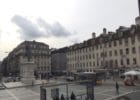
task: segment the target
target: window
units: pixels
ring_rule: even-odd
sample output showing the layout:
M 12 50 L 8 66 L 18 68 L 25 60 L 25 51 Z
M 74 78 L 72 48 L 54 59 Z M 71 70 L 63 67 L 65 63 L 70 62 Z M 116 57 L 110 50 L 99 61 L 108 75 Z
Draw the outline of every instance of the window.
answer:
M 95 56 L 93 53 L 93 58 L 94 60 Z
M 120 55 L 123 55 L 123 51 L 124 50 L 120 49 Z
M 114 46 L 117 46 L 117 42 L 115 40 L 114 42 Z
M 97 60 L 97 66 L 99 66 L 99 62 Z
M 102 45 L 100 45 L 100 49 L 102 49 Z
M 117 66 L 118 65 L 118 61 L 116 59 L 115 61 L 115 65 Z
M 87 68 L 88 66 L 88 61 L 87 63 Z
M 125 44 L 127 47 L 128 43 L 128 38 L 126 38 L 125 40 Z
M 109 47 L 111 47 L 111 42 L 109 42 Z
M 104 57 L 107 57 L 107 52 L 104 52 Z
M 87 48 L 85 48 L 86 50 L 87 53 Z
M 132 53 L 135 54 L 136 52 L 136 50 L 134 46 L 132 49 Z
M 120 45 L 122 45 L 122 39 L 120 39 L 119 42 Z
M 126 60 L 128 66 L 130 63 L 130 62 L 128 58 Z
M 110 58 L 112 55 L 112 51 L 109 52 Z
M 85 67 L 85 63 L 83 63 L 83 67 Z
M 138 35 L 138 41 L 140 41 L 140 35 Z
M 103 66 L 104 65 L 102 60 L 101 62 L 101 66 Z
M 91 59 L 91 55 L 89 53 L 89 59 Z
M 89 47 L 89 51 L 91 51 L 91 47 Z
M 126 48 L 126 54 L 129 54 L 129 48 Z
M 86 59 L 88 59 L 88 55 L 86 55 Z
M 132 45 L 135 44 L 135 37 L 132 37 L 131 40 Z
M 82 60 L 82 56 L 80 56 L 80 60 Z
M 102 58 L 104 55 L 104 53 L 102 51 L 100 55 Z
M 92 66 L 91 62 L 89 62 L 90 68 Z
M 105 66 L 108 66 L 108 61 L 105 61 Z
M 98 52 L 96 55 L 96 58 L 98 58 Z
M 104 47 L 107 47 L 107 43 L 106 44 L 105 42 Z
M 114 51 L 115 56 L 117 56 L 117 50 Z
M 123 60 L 122 58 L 120 62 L 121 64 L 122 66 L 123 64 Z
M 133 64 L 137 64 L 136 58 L 133 58 Z
M 93 66 L 95 66 L 95 62 L 93 62 Z
M 98 50 L 98 45 L 96 45 L 96 50 Z
M 85 60 L 85 55 L 83 55 L 83 60 Z

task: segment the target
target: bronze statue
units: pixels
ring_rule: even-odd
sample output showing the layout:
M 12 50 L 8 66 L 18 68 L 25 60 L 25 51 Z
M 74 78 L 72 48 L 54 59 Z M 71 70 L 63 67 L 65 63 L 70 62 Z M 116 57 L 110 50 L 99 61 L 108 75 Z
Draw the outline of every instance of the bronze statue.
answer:
M 25 56 L 27 56 L 28 61 L 32 60 L 31 59 L 31 52 L 30 47 L 27 43 L 26 47 Z

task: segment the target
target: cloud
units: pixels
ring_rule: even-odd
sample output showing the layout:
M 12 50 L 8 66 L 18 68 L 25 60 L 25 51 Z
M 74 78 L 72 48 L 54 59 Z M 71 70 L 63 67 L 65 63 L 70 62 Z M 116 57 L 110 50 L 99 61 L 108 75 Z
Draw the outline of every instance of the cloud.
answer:
M 40 17 L 37 21 L 40 26 L 45 29 L 45 31 L 49 34 L 47 35 L 52 35 L 58 37 L 65 37 L 70 35 L 71 33 L 64 28 L 66 27 L 64 27 L 58 22 L 53 23 L 52 25 L 46 22 L 41 18 Z
M 20 29 L 18 30 L 20 34 L 20 37 L 25 40 L 36 39 L 42 37 L 48 37 L 52 36 L 57 37 L 66 37 L 70 35 L 72 34 L 64 28 L 66 27 L 64 27 L 58 22 L 53 23 L 52 25 L 46 22 L 44 19 L 40 18 L 35 21 L 37 22 L 34 22 L 30 20 L 25 17 L 23 17 L 19 15 L 15 15 L 12 19 L 12 22 L 16 24 Z
M 16 15 L 12 18 L 12 22 L 13 22 L 20 28 L 19 32 L 22 39 L 34 39 L 42 36 L 43 35 L 43 31 L 42 33 L 41 31 L 37 26 L 36 24 L 29 20 L 21 16 L 17 15 Z

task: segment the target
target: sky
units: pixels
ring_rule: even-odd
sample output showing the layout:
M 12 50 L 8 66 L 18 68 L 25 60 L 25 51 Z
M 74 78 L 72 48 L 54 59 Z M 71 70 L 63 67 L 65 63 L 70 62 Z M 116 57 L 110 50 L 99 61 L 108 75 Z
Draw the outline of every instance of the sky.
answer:
M 72 45 L 76 43 L 79 43 L 92 37 L 92 32 L 95 32 L 97 36 L 102 33 L 102 28 L 107 28 L 107 31 L 114 31 L 120 26 L 124 26 L 128 27 L 133 24 L 135 24 L 135 18 L 139 15 L 138 11 L 138 7 L 137 0 L 0 0 L 0 13 L 1 11 L 0 18 L 0 61 L 2 61 L 4 57 L 5 57 L 9 54 L 8 53 L 12 51 L 17 45 L 26 40 L 30 41 L 35 40 L 39 42 L 43 42 L 47 44 L 52 48 L 59 48 Z

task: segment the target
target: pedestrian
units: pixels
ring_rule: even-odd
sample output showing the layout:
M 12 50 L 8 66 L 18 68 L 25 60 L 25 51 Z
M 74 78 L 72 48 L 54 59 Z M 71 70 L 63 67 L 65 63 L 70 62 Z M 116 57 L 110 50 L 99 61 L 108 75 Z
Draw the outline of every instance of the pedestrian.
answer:
M 61 100 L 65 100 L 63 93 L 61 96 Z
M 116 82 L 116 93 L 119 94 L 119 85 L 117 81 Z
M 71 97 L 71 100 L 76 100 L 76 97 L 74 93 L 72 91 L 71 95 L 70 99 Z

